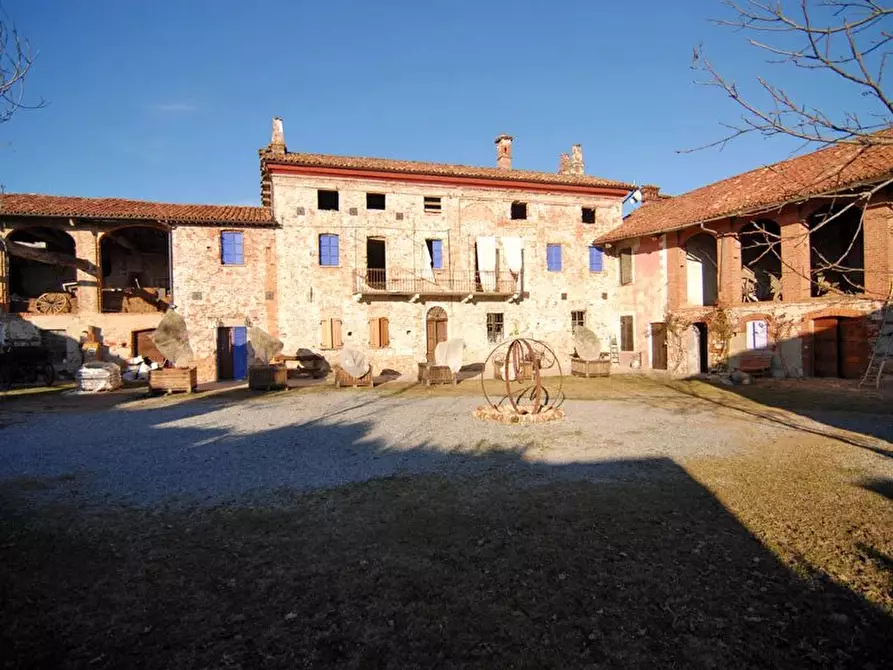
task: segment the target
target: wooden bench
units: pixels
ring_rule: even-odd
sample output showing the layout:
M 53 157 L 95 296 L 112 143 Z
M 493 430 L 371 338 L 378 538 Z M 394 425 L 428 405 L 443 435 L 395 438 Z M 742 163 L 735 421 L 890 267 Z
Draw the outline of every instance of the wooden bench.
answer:
M 770 371 L 774 352 L 766 350 L 752 350 L 741 354 L 737 363 L 736 368 L 744 372 L 754 375 L 764 374 Z

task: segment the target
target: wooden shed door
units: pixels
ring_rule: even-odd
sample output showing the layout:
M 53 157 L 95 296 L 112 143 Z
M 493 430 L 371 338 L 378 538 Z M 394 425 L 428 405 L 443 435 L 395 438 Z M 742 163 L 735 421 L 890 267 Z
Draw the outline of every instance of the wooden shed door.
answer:
M 234 378 L 233 357 L 232 328 L 223 327 L 218 328 L 217 347 L 217 358 L 218 380 L 229 380 Z
M 844 318 L 839 320 L 838 336 L 839 360 L 839 372 L 841 377 L 853 379 L 861 377 L 867 364 L 868 344 L 863 320 L 854 318 Z
M 159 364 L 163 364 L 165 360 L 164 356 L 160 353 L 155 345 L 153 337 L 155 330 L 149 330 L 133 331 L 132 336 L 132 349 L 134 357 L 139 356 L 155 362 Z
M 662 322 L 651 323 L 652 357 L 652 369 L 663 370 L 667 370 L 667 349 L 666 324 Z
M 814 376 L 819 377 L 837 377 L 839 368 L 838 361 L 838 318 L 821 318 L 813 321 L 813 342 Z
M 431 309 L 428 313 L 426 321 L 426 358 L 428 362 L 434 362 L 435 358 L 435 349 L 438 343 L 447 341 L 447 328 L 448 318 L 446 313 L 442 308 L 436 307 Z

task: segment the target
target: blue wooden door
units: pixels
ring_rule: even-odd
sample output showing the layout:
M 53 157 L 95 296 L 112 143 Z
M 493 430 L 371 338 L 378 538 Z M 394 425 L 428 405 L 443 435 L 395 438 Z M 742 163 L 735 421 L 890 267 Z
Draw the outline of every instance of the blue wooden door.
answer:
M 247 379 L 248 367 L 247 327 L 232 327 L 232 333 L 233 367 L 233 379 Z

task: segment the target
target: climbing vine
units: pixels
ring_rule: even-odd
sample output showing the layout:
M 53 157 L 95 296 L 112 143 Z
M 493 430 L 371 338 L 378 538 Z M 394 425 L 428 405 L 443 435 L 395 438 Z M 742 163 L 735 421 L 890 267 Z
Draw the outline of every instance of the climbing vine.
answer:
M 728 309 L 718 303 L 705 317 L 708 328 L 708 335 L 718 368 L 725 369 L 728 365 L 728 357 L 731 341 L 737 330 L 734 320 Z

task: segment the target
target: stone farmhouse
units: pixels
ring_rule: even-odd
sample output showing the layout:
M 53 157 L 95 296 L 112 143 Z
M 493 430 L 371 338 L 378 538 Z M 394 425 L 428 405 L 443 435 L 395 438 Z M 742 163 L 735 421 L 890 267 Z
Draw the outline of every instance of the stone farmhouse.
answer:
M 778 343 L 783 365 L 792 374 L 856 377 L 864 369 L 879 309 L 888 292 L 893 260 L 893 216 L 886 180 L 893 176 L 893 148 L 832 148 L 766 167 L 670 199 L 654 188 L 586 175 L 580 145 L 560 157 L 555 174 L 515 169 L 510 135 L 496 137 L 496 166 L 484 167 L 289 152 L 281 120 L 274 118 L 271 142 L 260 151 L 261 207 L 171 204 L 115 199 L 21 194 L 0 194 L 0 319 L 6 339 L 41 337 L 74 366 L 78 347 L 90 331 L 100 337 L 107 357 L 155 356 L 151 336 L 164 311 L 173 307 L 187 320 L 201 382 L 244 377 L 247 365 L 246 324 L 257 325 L 284 341 L 286 354 L 307 348 L 335 363 L 344 347 L 365 351 L 376 373 L 388 369 L 414 375 L 418 362 L 431 359 L 437 342 L 459 336 L 466 342 L 465 364 L 480 363 L 497 343 L 515 335 L 533 336 L 552 345 L 566 370 L 573 351 L 573 328 L 582 324 L 597 333 L 617 372 L 640 368 L 692 374 Z M 816 259 L 843 255 L 857 271 L 815 273 Z M 849 207 L 856 189 L 878 186 L 866 207 Z M 732 320 L 730 342 L 720 347 L 719 313 Z M 621 205 L 634 193 L 643 204 L 624 219 Z M 826 226 L 816 224 L 840 209 L 846 210 Z
M 630 314 L 634 322 L 635 348 L 644 352 L 643 367 L 668 368 L 676 374 L 698 374 L 727 359 L 733 367 L 754 351 L 776 351 L 774 364 L 793 375 L 857 378 L 865 371 L 893 278 L 893 144 L 872 146 L 840 145 L 747 172 L 675 197 L 663 196 L 655 186 L 642 186 L 643 202 L 619 227 L 600 236 L 596 241 L 616 254 L 632 254 L 635 280 L 631 286 L 633 294 L 666 292 L 664 301 L 621 302 L 632 297 L 621 293 L 617 309 Z

